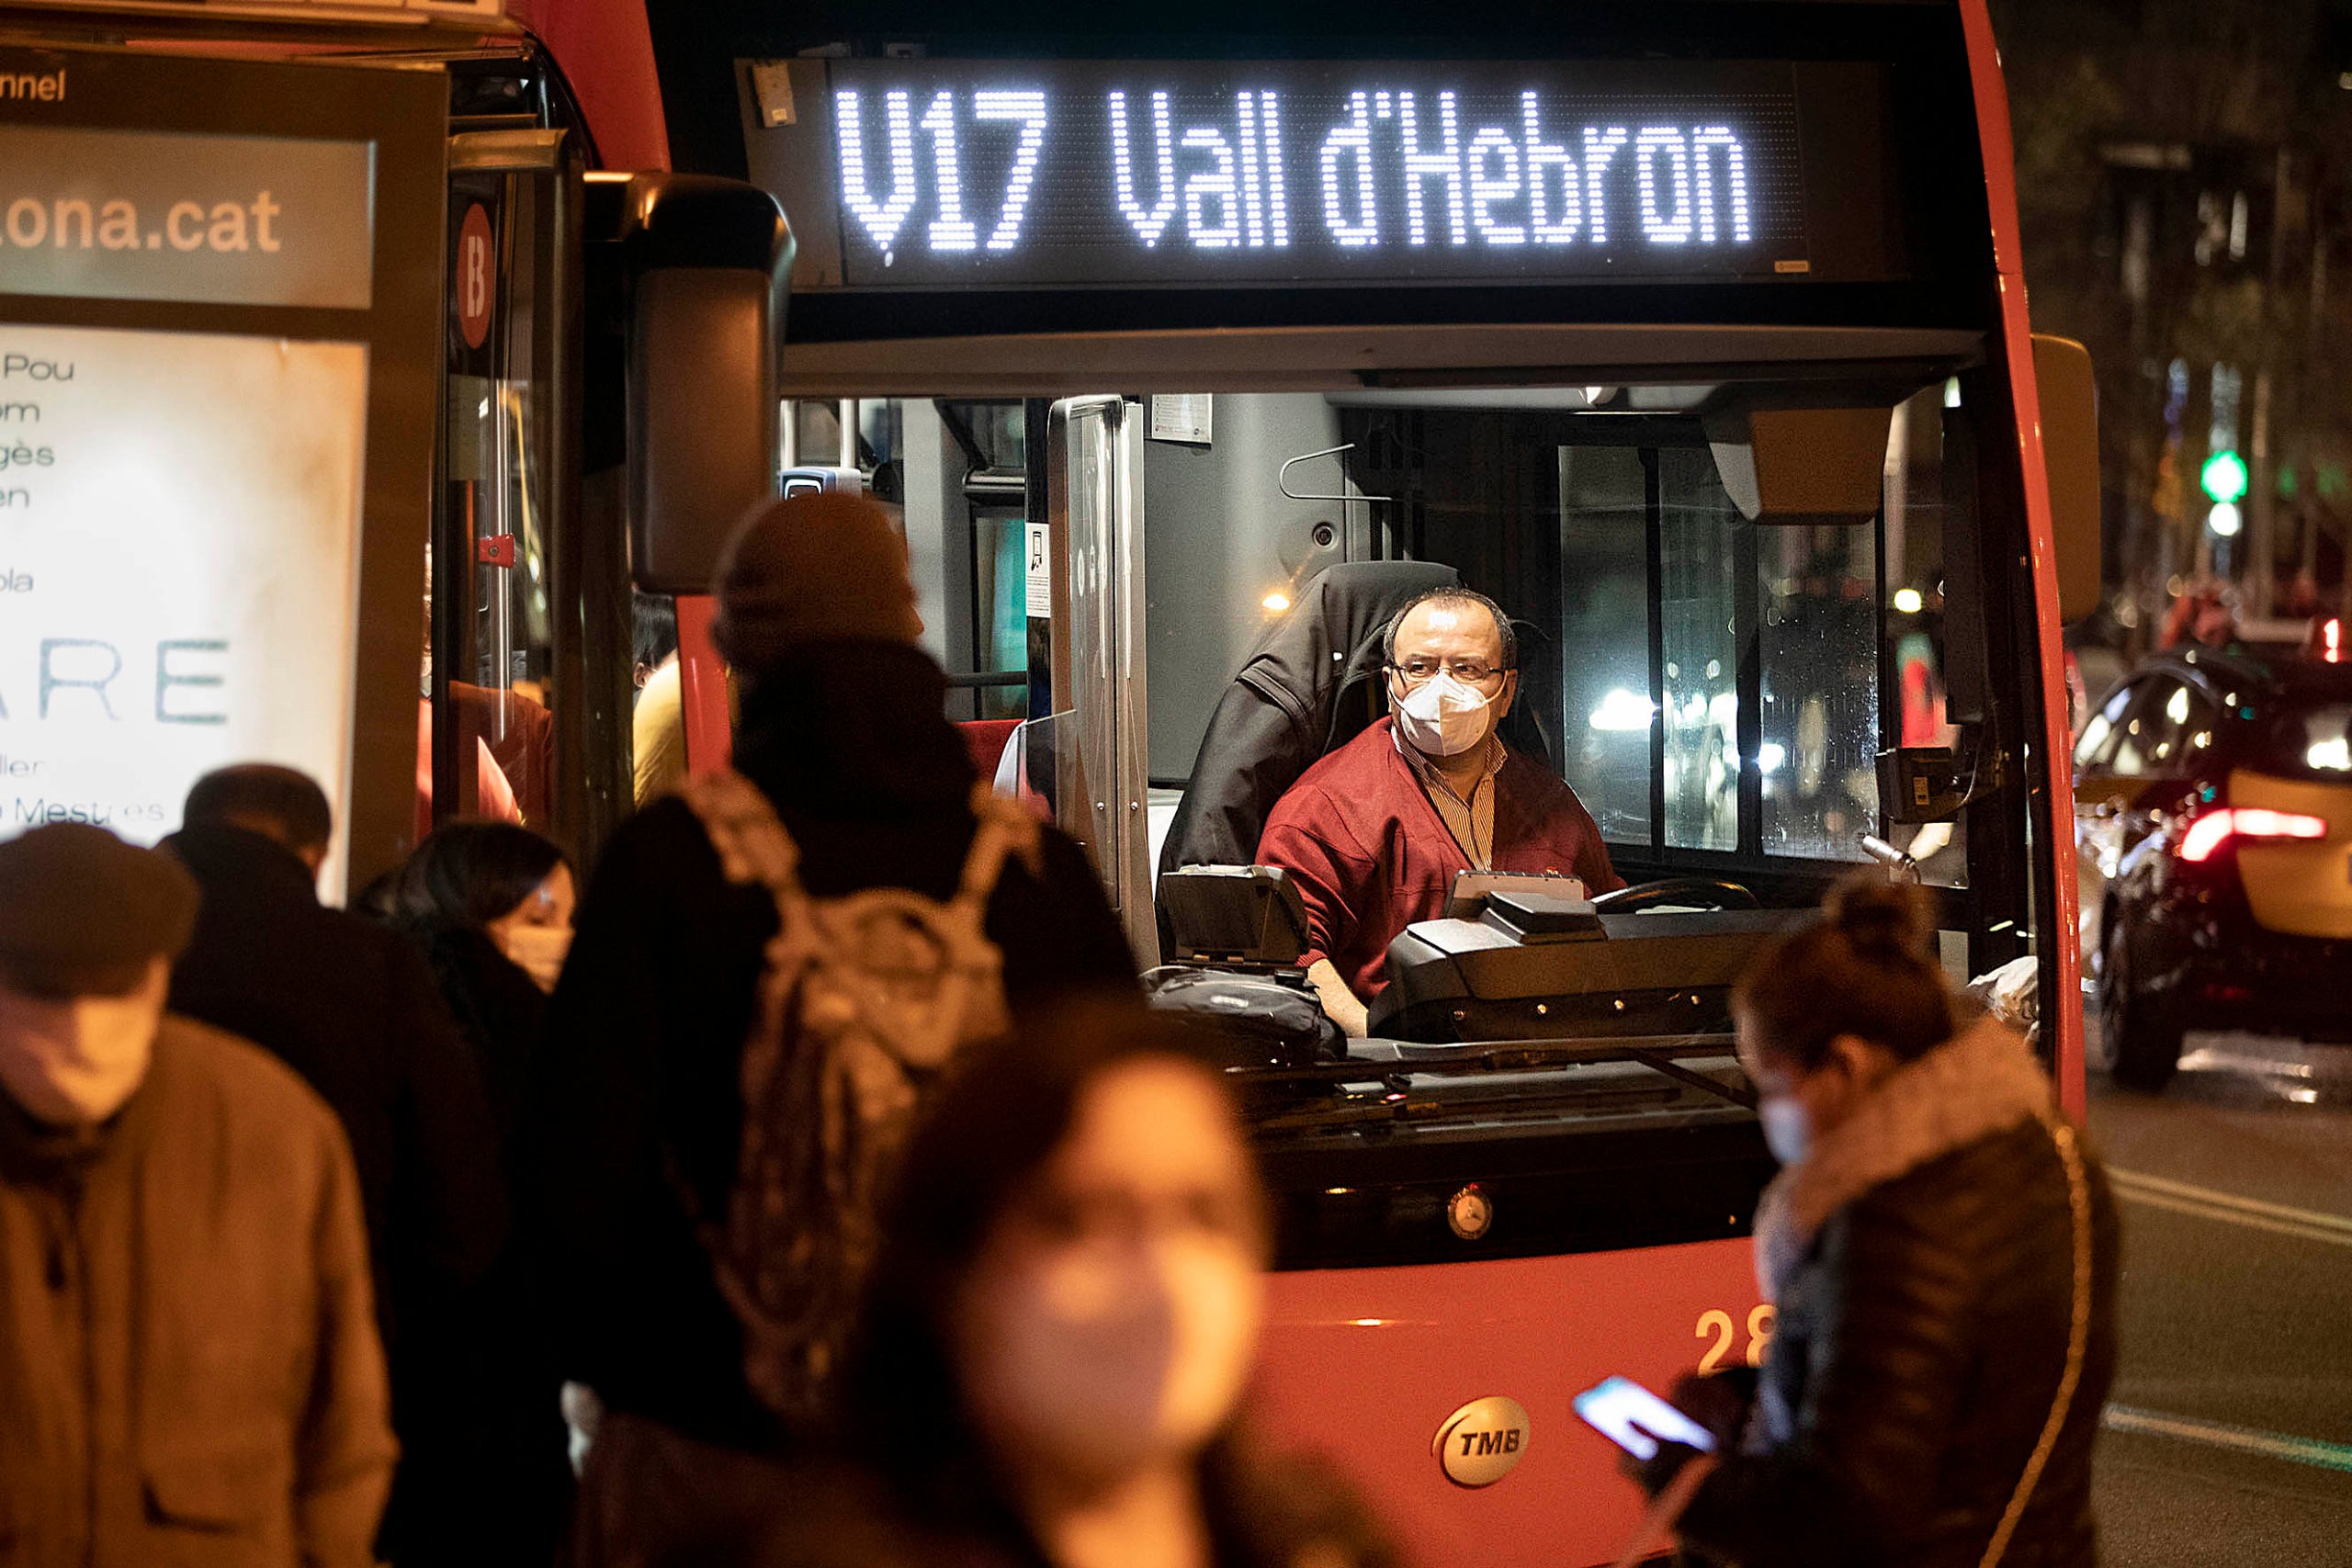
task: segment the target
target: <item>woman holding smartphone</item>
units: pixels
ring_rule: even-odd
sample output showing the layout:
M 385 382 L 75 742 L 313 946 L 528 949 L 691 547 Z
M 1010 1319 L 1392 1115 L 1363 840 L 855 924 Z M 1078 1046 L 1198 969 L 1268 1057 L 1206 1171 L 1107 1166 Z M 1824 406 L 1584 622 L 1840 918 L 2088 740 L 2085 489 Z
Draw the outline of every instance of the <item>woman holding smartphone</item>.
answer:
M 1755 1227 L 1759 1281 L 1778 1310 L 1777 1328 L 1750 1399 L 1725 1379 L 1685 1379 L 1676 1401 L 1717 1432 L 1717 1450 L 1678 1521 L 1685 1546 L 1750 1567 L 1899 1564 L 1908 1568 L 2053 1568 L 2095 1561 L 2089 1460 L 2113 1367 L 2117 1225 L 2110 1194 L 2082 1134 L 2058 1116 L 2051 1084 L 2018 1037 L 1956 996 L 1926 948 L 1931 924 L 1925 893 L 1860 873 L 1832 891 L 1820 919 L 1760 953 L 1734 992 L 1742 1061 L 1758 1090 L 1766 1138 L 1785 1168 L 1766 1192 Z M 1668 1441 L 1637 1472 L 1653 1494 L 1665 1489 L 1697 1450 Z

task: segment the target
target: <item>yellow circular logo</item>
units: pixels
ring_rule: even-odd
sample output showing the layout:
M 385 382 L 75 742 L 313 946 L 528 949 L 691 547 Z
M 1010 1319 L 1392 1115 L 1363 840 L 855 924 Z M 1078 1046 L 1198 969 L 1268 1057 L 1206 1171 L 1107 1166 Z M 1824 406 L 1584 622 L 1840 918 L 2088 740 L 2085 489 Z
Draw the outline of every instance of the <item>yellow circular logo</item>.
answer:
M 1525 1408 L 1506 1396 L 1487 1396 L 1462 1405 L 1445 1419 L 1432 1442 L 1432 1450 L 1448 1480 L 1472 1490 L 1492 1485 L 1510 1472 L 1525 1455 L 1532 1429 Z

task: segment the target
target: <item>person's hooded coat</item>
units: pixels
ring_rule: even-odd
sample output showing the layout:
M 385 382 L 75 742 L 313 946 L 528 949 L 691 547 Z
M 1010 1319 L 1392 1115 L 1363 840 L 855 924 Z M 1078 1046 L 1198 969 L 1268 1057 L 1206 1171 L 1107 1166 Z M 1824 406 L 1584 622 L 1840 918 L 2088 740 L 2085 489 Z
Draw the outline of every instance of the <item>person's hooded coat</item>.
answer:
M 1679 1523 L 1685 1544 L 1750 1568 L 1977 1568 L 2048 1426 L 2066 1367 L 2075 1305 L 2076 1224 L 2072 1186 L 2047 1119 L 2055 1115 L 2050 1084 L 2018 1037 L 1987 1019 L 1897 1072 L 1769 1189 L 1758 1217 L 1758 1272 L 1778 1313 L 1744 1447 L 1704 1479 Z M 2077 1132 L 2086 1180 L 2090 1271 L 2083 1353 L 2063 1420 L 2001 1562 L 2003 1568 L 2086 1568 L 2095 1561 L 2090 1458 L 2114 1368 L 2118 1224 L 2102 1172 Z
M 716 1285 L 696 1220 L 723 1214 L 740 1156 L 740 1066 L 766 945 L 779 927 L 766 890 L 729 882 L 696 816 L 681 797 L 665 798 L 627 821 L 603 852 L 576 919 L 575 940 L 551 1008 L 532 1090 L 533 1155 L 548 1284 L 560 1309 L 553 1327 L 565 1377 L 590 1385 L 611 1409 L 654 1418 L 712 1442 L 745 1449 L 772 1446 L 782 1433 L 745 1382 L 741 1328 Z M 733 764 L 768 796 L 799 850 L 802 884 L 820 899 L 874 886 L 902 886 L 943 901 L 951 896 L 974 834 L 972 762 L 944 713 L 945 676 L 926 653 L 901 642 L 847 639 L 805 644 L 765 679 L 745 679 Z M 1002 951 L 1004 988 L 1014 1010 L 1068 987 L 1135 985 L 1135 962 L 1093 869 L 1074 841 L 1046 829 L 1040 875 L 1010 860 L 989 905 L 986 931 Z

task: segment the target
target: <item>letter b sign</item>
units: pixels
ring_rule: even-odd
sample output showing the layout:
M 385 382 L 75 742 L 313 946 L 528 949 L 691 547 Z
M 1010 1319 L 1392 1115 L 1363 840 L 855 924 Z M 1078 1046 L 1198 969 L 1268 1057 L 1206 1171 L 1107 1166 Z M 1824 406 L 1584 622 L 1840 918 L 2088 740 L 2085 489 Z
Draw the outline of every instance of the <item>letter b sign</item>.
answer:
M 456 305 L 462 339 L 469 348 L 480 348 L 488 338 L 495 295 L 495 263 L 491 225 L 484 207 L 477 202 L 469 207 L 461 224 L 453 278 Z

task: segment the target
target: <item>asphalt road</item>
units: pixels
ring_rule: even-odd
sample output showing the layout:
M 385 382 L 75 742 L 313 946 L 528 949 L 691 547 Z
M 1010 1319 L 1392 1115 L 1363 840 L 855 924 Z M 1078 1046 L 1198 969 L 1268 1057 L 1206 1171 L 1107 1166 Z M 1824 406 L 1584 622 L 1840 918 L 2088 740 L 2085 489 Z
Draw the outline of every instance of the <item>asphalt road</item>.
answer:
M 2095 1074 L 2090 1089 L 2092 1129 L 2118 1186 L 2125 1226 L 2120 1372 L 2111 1396 L 2097 1472 L 2103 1562 L 2124 1568 L 2241 1568 L 2253 1564 L 2352 1564 L 2352 1047 L 2309 1046 L 2234 1035 L 2191 1035 L 2180 1075 L 2160 1098 L 2119 1091 Z

